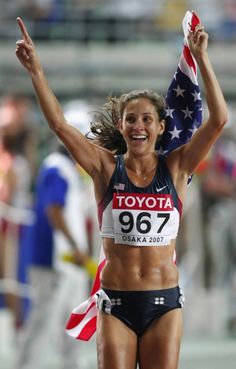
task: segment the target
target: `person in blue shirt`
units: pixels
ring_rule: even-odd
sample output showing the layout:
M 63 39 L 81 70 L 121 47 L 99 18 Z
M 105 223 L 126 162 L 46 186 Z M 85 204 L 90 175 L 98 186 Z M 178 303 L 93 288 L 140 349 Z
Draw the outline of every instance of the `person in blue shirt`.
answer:
M 36 180 L 35 197 L 35 222 L 31 228 L 29 240 L 30 244 L 30 251 L 29 280 L 32 291 L 32 308 L 22 334 L 22 343 L 19 348 L 17 359 L 17 368 L 42 368 L 49 349 L 54 350 L 54 356 L 60 360 L 62 368 L 69 369 L 79 366 L 79 354 L 77 345 L 66 335 L 61 333 L 64 329 L 64 323 L 69 310 L 73 308 L 72 301 L 85 299 L 89 285 L 88 275 L 85 268 L 90 259 L 88 252 L 88 245 L 86 225 L 86 209 L 83 192 L 83 187 L 79 173 L 74 162 L 63 145 L 58 142 L 57 149 L 47 156 L 42 163 Z M 64 255 L 72 254 L 75 265 L 64 261 Z M 45 349 L 45 355 L 39 354 Z M 37 363 L 34 358 L 38 356 Z M 68 355 L 64 355 L 65 350 Z
M 41 167 L 36 182 L 36 198 L 35 209 L 36 219 L 32 231 L 33 240 L 32 261 L 33 264 L 47 267 L 53 266 L 55 253 L 54 246 L 54 235 L 55 229 L 59 229 L 67 240 L 72 250 L 77 253 L 78 263 L 82 265 L 86 257 L 80 251 L 76 241 L 72 234 L 68 224 L 63 214 L 63 210 L 67 205 L 68 193 L 71 179 L 80 189 L 81 185 L 78 179 L 78 174 L 76 171 L 75 165 L 72 161 L 66 149 L 61 144 L 58 151 L 46 158 Z M 71 168 L 70 179 L 65 173 L 65 169 L 62 167 L 66 165 Z

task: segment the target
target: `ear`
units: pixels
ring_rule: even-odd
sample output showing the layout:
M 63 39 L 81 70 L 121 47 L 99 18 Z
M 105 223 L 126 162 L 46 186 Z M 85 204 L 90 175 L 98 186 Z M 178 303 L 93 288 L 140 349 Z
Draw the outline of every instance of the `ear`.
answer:
M 120 131 L 121 135 L 123 130 L 123 125 L 122 120 L 120 117 L 117 124 L 117 127 L 116 128 Z
M 162 120 L 159 122 L 160 126 L 160 134 L 162 135 L 164 133 L 166 125 L 166 122 L 164 118 L 163 120 Z

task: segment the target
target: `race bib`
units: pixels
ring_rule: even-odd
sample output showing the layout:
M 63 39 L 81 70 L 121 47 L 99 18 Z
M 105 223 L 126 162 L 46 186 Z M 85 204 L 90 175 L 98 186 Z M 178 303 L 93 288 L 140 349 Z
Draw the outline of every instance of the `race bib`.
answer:
M 171 194 L 148 194 L 126 193 L 114 193 L 113 197 L 112 210 L 114 226 L 115 240 L 115 244 L 125 244 L 133 246 L 158 246 L 169 245 L 172 239 L 176 238 L 179 225 L 179 214 L 173 203 L 173 199 Z

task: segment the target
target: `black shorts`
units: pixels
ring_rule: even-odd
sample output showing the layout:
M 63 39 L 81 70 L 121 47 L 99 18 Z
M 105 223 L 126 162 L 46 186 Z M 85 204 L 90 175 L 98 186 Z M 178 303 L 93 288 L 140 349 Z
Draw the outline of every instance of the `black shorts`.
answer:
M 184 304 L 184 297 L 181 289 L 178 285 L 177 287 L 161 290 L 137 291 L 125 291 L 111 290 L 103 288 L 98 292 L 96 297 L 97 301 L 97 307 L 99 310 L 112 315 L 118 318 L 136 333 L 140 337 L 146 330 L 154 320 L 159 318 L 169 311 L 178 308 L 182 308 Z

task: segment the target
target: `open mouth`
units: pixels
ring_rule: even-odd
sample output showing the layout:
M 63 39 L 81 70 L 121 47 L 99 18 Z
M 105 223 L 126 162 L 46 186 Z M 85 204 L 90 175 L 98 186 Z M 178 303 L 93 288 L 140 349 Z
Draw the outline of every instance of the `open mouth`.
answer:
M 146 140 L 147 138 L 147 136 L 145 135 L 133 135 L 132 134 L 131 139 L 137 141 L 141 141 L 141 142 Z

